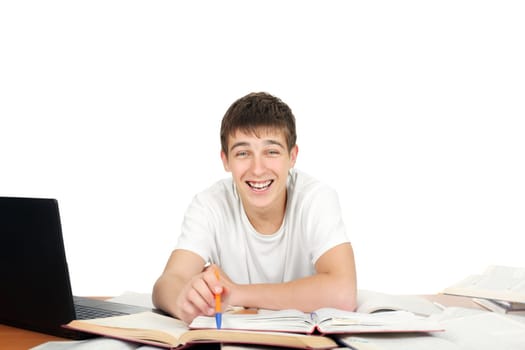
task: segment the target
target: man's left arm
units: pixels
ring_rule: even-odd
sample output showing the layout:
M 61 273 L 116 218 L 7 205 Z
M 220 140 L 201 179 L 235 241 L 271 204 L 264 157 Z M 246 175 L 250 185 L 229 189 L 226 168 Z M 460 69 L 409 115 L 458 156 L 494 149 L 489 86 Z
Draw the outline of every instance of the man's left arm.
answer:
M 262 284 L 240 285 L 225 281 L 225 286 L 228 291 L 228 299 L 231 305 L 268 309 L 296 309 L 305 312 L 311 312 L 323 307 L 331 307 L 351 311 L 356 309 L 356 275 L 353 249 L 350 243 L 342 243 L 328 250 L 318 258 L 315 264 L 316 273 L 314 275 L 283 283 L 275 284 Z

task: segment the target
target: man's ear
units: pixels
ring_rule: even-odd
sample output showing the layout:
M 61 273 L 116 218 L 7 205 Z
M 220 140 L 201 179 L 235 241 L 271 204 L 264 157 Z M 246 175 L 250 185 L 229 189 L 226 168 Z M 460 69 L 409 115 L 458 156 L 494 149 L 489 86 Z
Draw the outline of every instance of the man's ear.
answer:
M 298 146 L 296 145 L 294 146 L 293 146 L 290 152 L 291 166 L 292 169 L 295 165 L 297 159 L 298 151 Z
M 227 172 L 230 172 L 230 169 L 228 165 L 228 157 L 221 149 L 220 156 L 221 154 L 221 159 L 223 163 L 224 170 Z

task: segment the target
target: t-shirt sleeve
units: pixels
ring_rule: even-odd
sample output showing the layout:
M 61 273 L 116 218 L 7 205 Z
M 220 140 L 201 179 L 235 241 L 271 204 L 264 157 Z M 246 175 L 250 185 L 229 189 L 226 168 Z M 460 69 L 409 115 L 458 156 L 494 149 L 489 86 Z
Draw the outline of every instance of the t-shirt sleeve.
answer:
M 310 249 L 310 254 L 313 265 L 328 250 L 340 244 L 350 242 L 343 220 L 338 196 L 335 190 L 327 186 L 321 186 L 308 200 L 303 213 L 305 217 L 306 228 L 305 228 Z
M 210 261 L 212 254 L 214 238 L 214 228 L 210 221 L 210 211 L 206 204 L 207 202 L 204 195 L 200 194 L 195 196 L 186 210 L 181 228 L 181 232 L 175 249 L 182 249 L 191 251 L 199 255 L 206 261 Z

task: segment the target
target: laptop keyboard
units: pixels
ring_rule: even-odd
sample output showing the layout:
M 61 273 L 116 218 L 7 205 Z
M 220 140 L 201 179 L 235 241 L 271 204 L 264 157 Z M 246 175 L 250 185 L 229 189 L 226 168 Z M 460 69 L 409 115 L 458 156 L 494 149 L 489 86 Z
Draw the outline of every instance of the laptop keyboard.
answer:
M 131 305 L 83 297 L 73 296 L 76 315 L 76 319 L 88 319 L 108 317 L 123 315 L 146 311 L 150 311 L 153 309 L 140 306 Z
M 107 317 L 123 315 L 127 314 L 127 313 L 111 310 L 97 308 L 81 305 L 75 304 L 75 310 L 77 318 L 82 320 Z

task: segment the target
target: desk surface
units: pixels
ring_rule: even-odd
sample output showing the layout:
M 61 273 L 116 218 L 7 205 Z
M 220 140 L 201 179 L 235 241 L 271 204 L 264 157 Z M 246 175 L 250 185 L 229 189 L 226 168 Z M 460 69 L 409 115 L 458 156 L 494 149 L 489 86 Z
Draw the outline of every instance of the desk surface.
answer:
M 67 339 L 36 332 L 29 331 L 0 324 L 0 349 L 5 350 L 26 350 L 46 342 L 61 340 L 67 340 Z M 424 296 L 430 300 L 445 306 L 458 306 L 472 308 L 481 308 L 478 304 L 474 303 L 470 298 L 439 294 L 437 295 L 426 295 Z
M 65 340 L 65 339 L 41 333 L 34 332 L 17 328 L 12 327 L 0 324 L 0 349 L 7 350 L 17 350 L 22 349 L 26 350 L 46 342 L 51 341 L 61 340 Z

